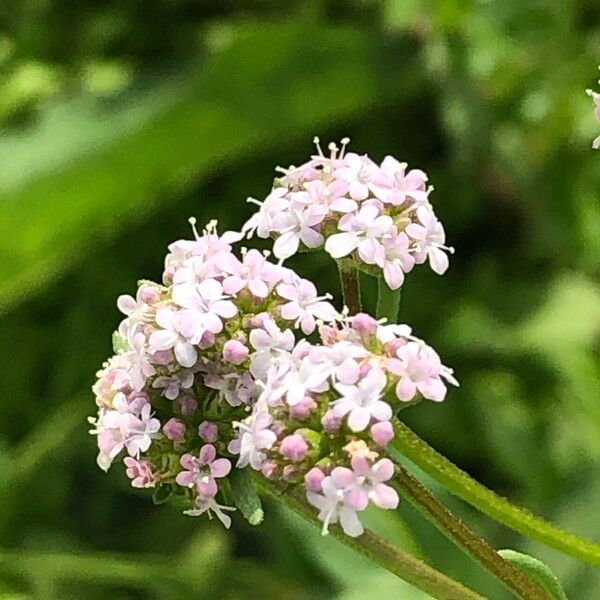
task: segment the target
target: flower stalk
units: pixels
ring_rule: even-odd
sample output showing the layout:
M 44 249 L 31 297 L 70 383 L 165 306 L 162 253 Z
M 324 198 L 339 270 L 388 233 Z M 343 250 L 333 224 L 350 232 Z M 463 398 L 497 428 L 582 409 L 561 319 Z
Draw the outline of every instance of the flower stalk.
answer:
M 394 420 L 395 436 L 392 443 L 395 449 L 452 493 L 478 509 L 490 517 L 527 536 L 537 540 L 549 546 L 595 566 L 600 566 L 600 545 L 563 530 L 524 509 L 514 505 L 477 481 L 430 446 L 407 426 L 399 420 Z
M 399 306 L 401 294 L 401 288 L 394 290 L 390 289 L 384 279 L 380 277 L 378 280 L 378 297 L 376 311 L 377 318 L 387 318 L 389 323 L 396 323 L 398 318 Z
M 359 538 L 353 538 L 343 534 L 339 527 L 332 527 L 330 533 L 344 544 L 378 564 L 401 579 L 439 600 L 484 600 L 482 596 L 434 569 L 422 561 L 400 550 L 387 541 L 368 529 Z M 321 525 L 316 516 L 313 508 L 307 503 L 302 494 L 295 490 L 286 491 L 284 486 L 260 477 L 255 477 L 256 484 L 268 495 L 291 509 L 304 519 L 316 525 Z
M 343 300 L 351 315 L 361 312 L 361 302 L 360 285 L 359 272 L 350 261 L 341 259 L 337 262 L 343 296 Z
M 406 497 L 446 536 L 505 584 L 507 588 L 523 600 L 551 600 L 550 596 L 530 580 L 511 564 L 503 558 L 486 542 L 469 529 L 464 523 L 457 518 L 430 493 L 423 485 L 402 466 L 396 466 L 395 488 Z

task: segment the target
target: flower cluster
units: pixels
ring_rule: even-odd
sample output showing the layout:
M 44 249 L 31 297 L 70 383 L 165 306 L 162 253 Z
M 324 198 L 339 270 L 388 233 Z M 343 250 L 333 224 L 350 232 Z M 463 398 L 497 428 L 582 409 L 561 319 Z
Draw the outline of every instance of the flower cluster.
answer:
M 437 218 L 429 201 L 431 190 L 426 173 L 418 169 L 410 169 L 389 155 L 378 165 L 367 156 L 345 151 L 348 139 L 342 140 L 342 148 L 330 143 L 330 157 L 325 157 L 315 137 L 318 153 L 302 166 L 281 169 L 283 176 L 275 180 L 275 186 L 262 203 L 252 199 L 260 208 L 242 228 L 249 238 L 255 234 L 262 238 L 275 237 L 273 253 L 281 261 L 300 251 L 323 247 L 334 259 L 353 261 L 357 268 L 375 275 L 382 274 L 390 288 L 397 289 L 403 284 L 406 273 L 412 270 L 413 266 L 428 261 L 435 273 L 444 274 L 449 264 L 447 252 L 453 252 L 445 243 L 444 228 Z
M 370 502 L 382 508 L 395 508 L 399 496 L 387 483 L 395 470 L 384 449 L 393 436 L 392 415 L 406 403 L 422 398 L 443 401 L 447 382 L 456 383 L 433 349 L 414 336 L 406 325 L 387 325 L 364 314 L 341 317 L 326 296 L 319 296 L 314 285 L 256 250 L 243 250 L 238 257 L 232 247 L 242 236 L 231 231 L 219 236 L 213 223 L 200 235 L 173 243 L 166 258 L 162 284 L 140 281 L 136 297 L 120 296 L 118 306 L 126 316 L 114 337 L 115 355 L 104 364 L 93 387 L 99 413 L 91 420 L 99 447 L 98 464 L 105 470 L 121 455 L 133 488 L 154 488 L 161 498 L 171 492 L 184 498 L 188 515 L 213 514 L 229 527 L 227 496 L 232 468 L 249 468 L 284 485 L 302 486 L 309 502 L 317 508 L 325 533 L 330 524 L 338 522 L 347 534 L 355 536 L 363 532 L 358 515 Z M 303 337 L 318 332 L 319 343 L 311 343 Z

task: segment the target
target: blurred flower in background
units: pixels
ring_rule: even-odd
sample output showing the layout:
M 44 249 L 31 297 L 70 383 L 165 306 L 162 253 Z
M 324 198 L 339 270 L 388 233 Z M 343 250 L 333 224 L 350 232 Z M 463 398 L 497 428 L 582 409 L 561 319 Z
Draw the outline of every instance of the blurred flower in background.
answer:
M 77 3 L 51 0 L 5 4 L 0 10 L 0 321 L 2 396 L 0 404 L 0 598 L 361 598 L 374 593 L 378 599 L 426 597 L 268 503 L 269 518 L 258 529 L 236 522 L 228 532 L 213 523 L 181 517 L 181 506 L 150 506 L 143 490 L 132 489 L 123 472 L 106 475 L 94 468 L 95 447 L 85 428 L 91 374 L 110 351 L 109 336 L 118 317 L 113 298 L 133 291 L 139 274 L 158 279 L 167 242 L 187 234 L 186 218 L 219 218 L 219 231 L 237 228 L 254 213 L 245 197 L 267 197 L 275 165 L 300 164 L 313 150 L 308 140 L 349 138 L 378 164 L 389 153 L 423 169 L 435 185 L 435 209 L 456 252 L 443 279 L 426 269 L 413 269 L 402 288 L 401 322 L 408 322 L 460 373 L 461 385 L 443 404 L 425 403 L 402 412 L 413 429 L 484 483 L 579 534 L 599 538 L 600 368 L 597 361 L 600 333 L 600 160 L 589 144 L 599 131 L 585 88 L 595 89 L 600 45 L 600 5 L 592 0 L 551 0 L 460 3 L 453 0 L 334 0 L 283 4 L 265 0 Z M 461 554 L 448 552 L 449 545 L 402 500 L 397 511 L 364 511 L 364 523 L 493 599 L 509 597 Z M 572 598 L 593 598 L 600 593 L 599 575 L 572 560 L 469 512 L 465 519 L 498 547 L 516 547 L 548 562 Z M 341 304 L 337 275 L 326 255 L 293 255 L 289 265 Z M 130 464 L 131 476 L 146 484 L 143 466 Z M 374 288 L 365 280 L 365 304 L 374 303 Z

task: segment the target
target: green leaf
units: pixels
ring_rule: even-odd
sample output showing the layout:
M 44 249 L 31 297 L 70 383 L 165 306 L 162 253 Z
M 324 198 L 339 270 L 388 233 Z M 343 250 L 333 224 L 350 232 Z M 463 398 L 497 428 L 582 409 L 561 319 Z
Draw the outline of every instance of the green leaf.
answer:
M 112 335 L 112 343 L 113 351 L 115 354 L 121 351 L 126 351 L 130 350 L 128 342 L 116 331 Z
M 548 566 L 539 560 L 526 554 L 521 553 L 510 549 L 500 550 L 497 552 L 506 560 L 510 562 L 532 580 L 557 600 L 568 600 L 568 599 L 559 581 Z
M 163 483 L 158 485 L 154 491 L 152 498 L 155 505 L 159 505 L 165 503 L 174 492 L 175 488 L 172 484 Z
M 234 469 L 228 478 L 231 486 L 231 490 L 232 498 L 236 506 L 251 525 L 257 525 L 262 522 L 264 515 L 260 499 L 254 487 L 251 476 L 246 469 Z

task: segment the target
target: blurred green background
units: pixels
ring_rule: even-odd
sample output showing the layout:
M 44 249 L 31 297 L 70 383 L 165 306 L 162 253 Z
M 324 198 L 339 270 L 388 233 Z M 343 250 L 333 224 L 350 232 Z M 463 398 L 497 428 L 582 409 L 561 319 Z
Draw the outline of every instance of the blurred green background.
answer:
M 441 406 L 426 402 L 406 412 L 406 420 L 428 441 L 488 486 L 575 532 L 598 540 L 600 479 L 600 285 L 600 155 L 590 149 L 598 128 L 585 88 L 594 86 L 600 57 L 600 4 L 595 0 L 438 0 L 279 2 L 275 0 L 114 0 L 24 0 L 0 6 L 0 381 L 0 599 L 366 598 L 419 600 L 426 597 L 269 503 L 265 524 L 255 529 L 237 520 L 229 533 L 206 520 L 187 519 L 171 506 L 154 507 L 148 494 L 132 489 L 118 465 L 107 476 L 95 466 L 95 447 L 84 418 L 96 410 L 89 390 L 95 371 L 111 351 L 111 332 L 118 322 L 116 295 L 133 292 L 138 277 L 159 278 L 167 242 L 190 234 L 187 217 L 219 218 L 221 230 L 239 227 L 251 211 L 244 198 L 267 194 L 275 165 L 299 164 L 311 151 L 314 134 L 325 140 L 351 136 L 353 149 L 380 160 L 387 152 L 427 171 L 436 189 L 432 198 L 456 253 L 443 279 L 422 267 L 406 278 L 401 315 L 453 365 L 462 384 Z M 369 514 L 369 523 L 375 530 L 494 599 L 509 598 L 499 585 L 437 533 L 404 501 L 397 514 Z M 600 598 L 600 578 L 593 570 L 495 524 L 436 488 L 439 494 L 493 545 L 527 551 L 550 564 L 574 600 Z M 340 299 L 332 263 L 314 254 L 291 263 Z

